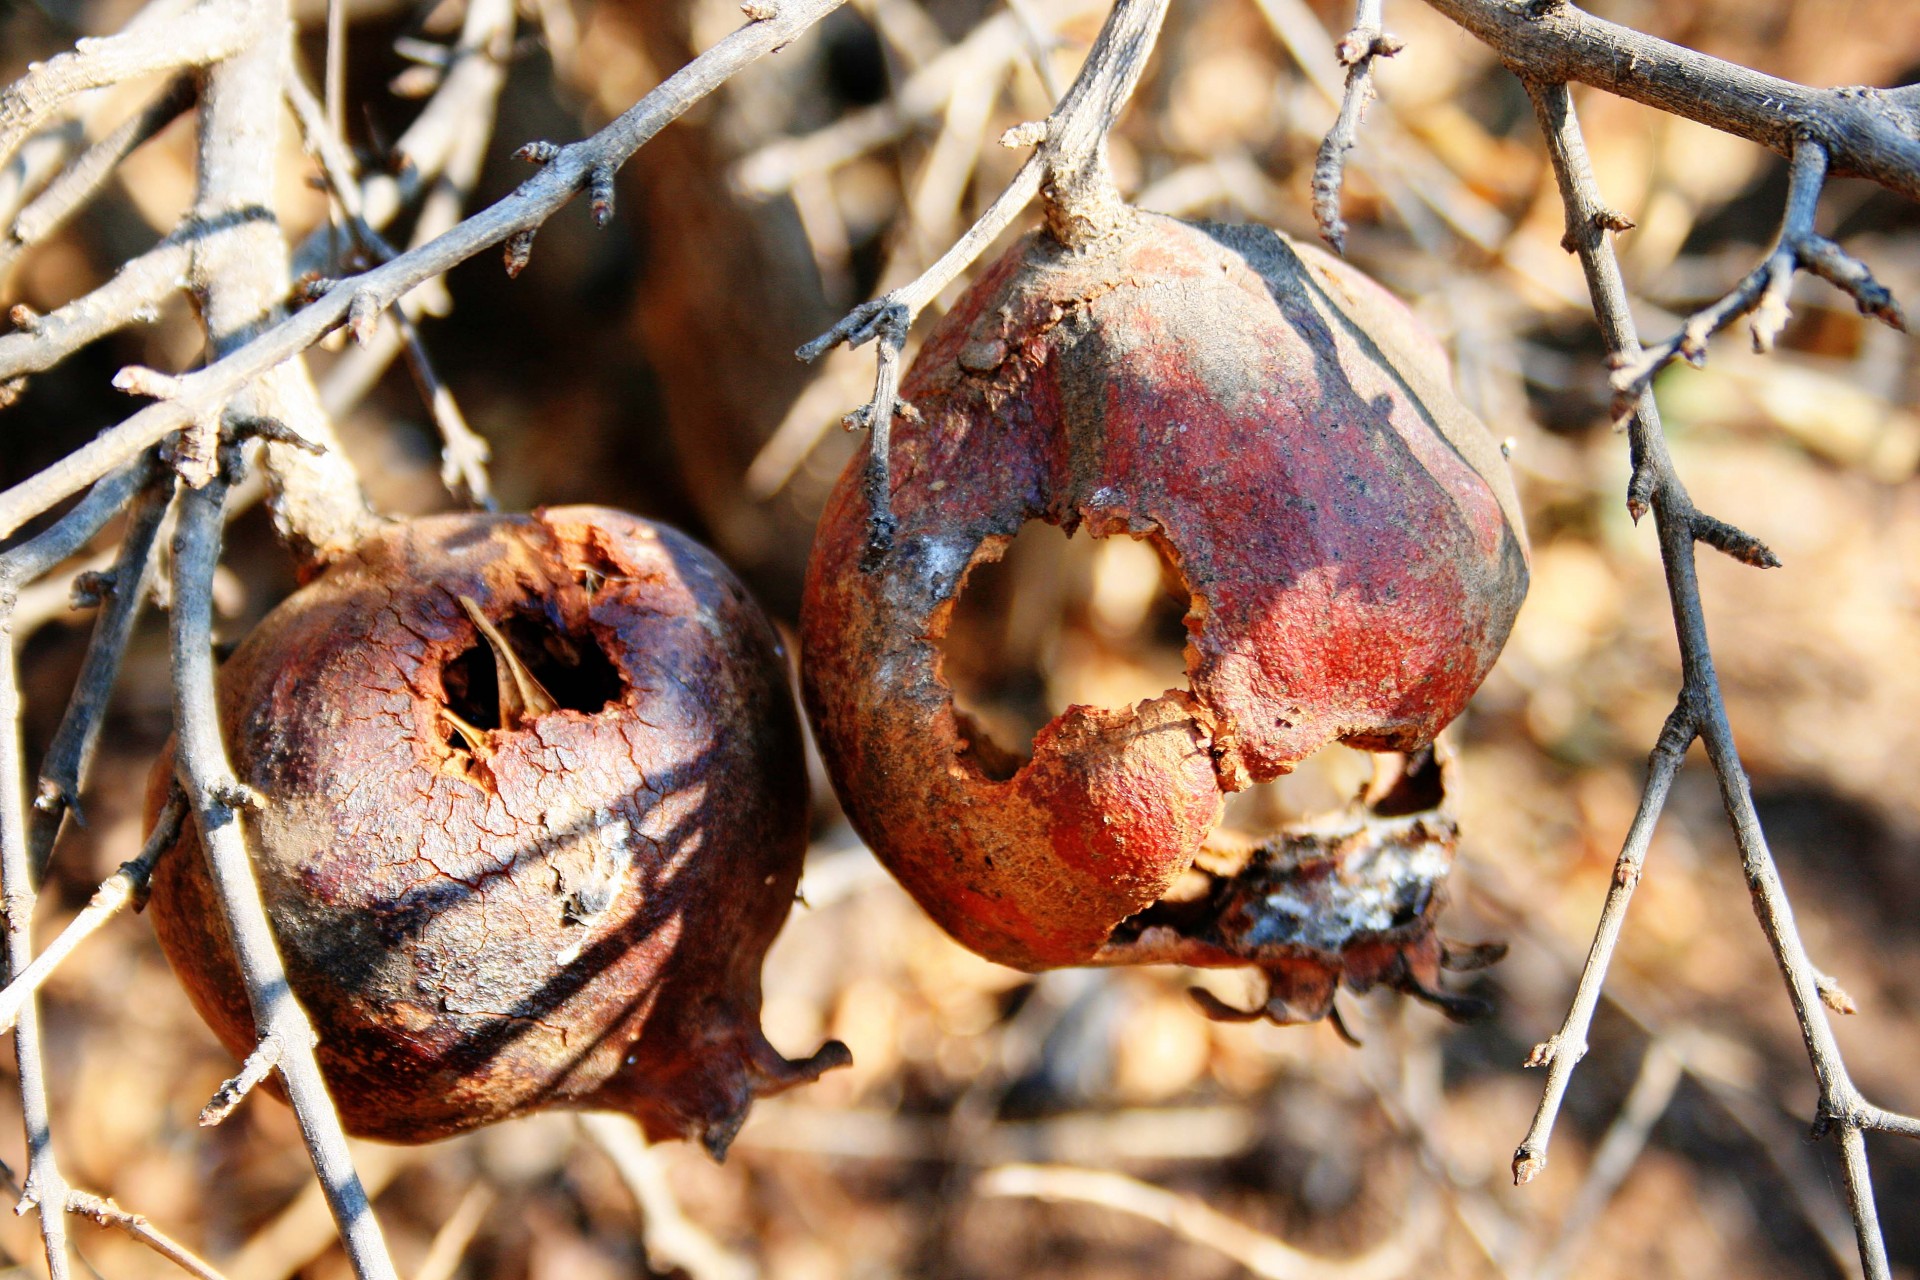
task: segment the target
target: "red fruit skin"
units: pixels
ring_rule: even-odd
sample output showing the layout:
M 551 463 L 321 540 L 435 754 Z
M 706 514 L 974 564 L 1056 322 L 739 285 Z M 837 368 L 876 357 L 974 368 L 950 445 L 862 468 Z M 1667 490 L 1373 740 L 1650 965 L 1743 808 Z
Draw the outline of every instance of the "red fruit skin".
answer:
M 606 1107 L 636 1114 L 653 1138 L 691 1136 L 722 1152 L 752 1102 L 847 1060 L 836 1043 L 805 1063 L 787 1063 L 759 1033 L 760 963 L 792 904 L 807 837 L 807 801 L 800 738 L 776 635 L 741 586 L 711 554 L 677 532 L 611 509 L 567 506 L 524 517 L 445 515 L 389 527 L 272 611 L 219 672 L 224 731 L 237 775 L 266 801 L 246 818 L 251 853 L 292 985 L 320 1030 L 319 1062 L 351 1133 L 395 1142 L 425 1141 L 545 1106 Z M 466 752 L 441 718 L 446 664 L 479 642 L 459 595 L 497 624 L 515 616 L 601 649 L 620 675 L 619 695 L 600 711 L 559 709 L 488 735 L 492 753 Z M 192 823 L 154 872 L 151 913 L 163 948 L 203 1017 L 237 1058 L 254 1046 L 253 1021 Z M 154 770 L 149 801 L 156 810 L 173 775 L 170 753 Z
M 860 568 L 868 511 L 861 492 L 862 453 L 843 475 L 822 517 L 806 586 L 801 632 L 807 704 L 836 788 L 856 828 L 925 909 L 959 940 L 985 956 L 1026 970 L 1089 962 L 1120 921 L 1155 902 L 1193 858 L 1219 815 L 1223 793 L 1274 777 L 1333 741 L 1376 750 L 1419 749 L 1461 710 L 1498 655 L 1526 589 L 1528 549 L 1499 446 L 1451 393 L 1444 354 L 1399 302 L 1344 263 L 1262 228 L 1195 225 L 1141 213 L 1115 242 L 1075 254 L 1041 234 L 1026 238 L 990 267 L 928 338 L 901 391 L 916 412 L 896 418 L 893 435 L 894 549 L 873 572 Z M 997 557 L 1027 519 L 1158 541 L 1190 589 L 1187 690 L 1117 711 L 1072 706 L 1038 735 L 1031 763 L 1001 782 L 967 744 L 941 674 L 939 641 L 970 566 Z

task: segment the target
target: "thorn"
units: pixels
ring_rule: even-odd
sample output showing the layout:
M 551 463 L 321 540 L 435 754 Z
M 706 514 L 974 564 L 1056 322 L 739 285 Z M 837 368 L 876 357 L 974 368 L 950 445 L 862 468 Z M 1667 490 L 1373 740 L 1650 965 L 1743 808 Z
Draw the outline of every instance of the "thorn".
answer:
M 1530 1183 L 1543 1171 L 1547 1164 L 1545 1156 L 1531 1152 L 1524 1147 L 1516 1151 L 1512 1167 L 1514 1185 L 1521 1186 Z
M 1602 230 L 1619 233 L 1634 230 L 1637 224 L 1633 220 L 1622 213 L 1609 207 L 1603 206 L 1595 210 L 1593 217 L 1594 224 Z
M 504 263 L 506 272 L 510 279 L 515 278 L 524 270 L 530 260 L 535 232 L 531 230 L 524 230 L 509 236 L 504 243 Z
M 1655 476 L 1650 468 L 1640 466 L 1635 468 L 1629 482 L 1626 503 L 1630 516 L 1636 525 L 1648 512 L 1655 492 Z
M 589 181 L 590 200 L 592 220 L 597 228 L 603 229 L 613 220 L 615 205 L 615 169 L 609 165 L 598 165 L 591 170 Z
M 211 788 L 210 795 L 214 801 L 230 809 L 259 811 L 265 807 L 265 800 L 259 791 L 235 779 L 217 783 Z
M 1830 975 L 1820 974 L 1816 980 L 1817 990 L 1822 1003 L 1829 1009 L 1838 1014 L 1850 1016 L 1858 1013 L 1858 1006 L 1852 997 Z
M 369 289 L 355 290 L 350 300 L 347 322 L 351 334 L 356 344 L 365 347 L 372 341 L 377 330 L 382 308 L 376 295 Z
M 73 580 L 70 591 L 70 607 L 76 610 L 100 606 L 115 593 L 117 582 L 114 575 L 109 571 L 89 570 L 77 574 Z
M 514 158 L 530 164 L 543 166 L 550 163 L 560 155 L 561 147 L 549 141 L 535 140 L 527 143 L 514 152 Z
M 1760 540 L 1730 524 L 1703 513 L 1695 512 L 1692 522 L 1692 533 L 1695 539 L 1717 549 L 1743 563 L 1756 568 L 1776 568 L 1781 566 L 1781 560 Z
M 1044 142 L 1048 134 L 1048 122 L 1043 119 L 1025 122 L 1008 128 L 999 138 L 998 143 L 1001 147 L 1009 149 L 1018 149 L 1036 146 Z
M 1328 1019 L 1338 1036 L 1351 1047 L 1364 1048 L 1363 1043 L 1349 1028 L 1340 1010 L 1338 1000 L 1329 1002 L 1328 1011 Z
M 160 400 L 174 399 L 180 392 L 181 386 L 180 379 L 143 366 L 130 365 L 122 368 L 113 378 L 112 386 L 125 393 Z

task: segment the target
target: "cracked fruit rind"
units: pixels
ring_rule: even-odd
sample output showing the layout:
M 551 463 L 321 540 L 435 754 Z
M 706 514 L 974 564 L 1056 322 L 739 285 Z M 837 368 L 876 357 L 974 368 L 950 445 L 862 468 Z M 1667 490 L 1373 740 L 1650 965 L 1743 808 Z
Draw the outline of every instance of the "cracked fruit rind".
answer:
M 848 466 L 824 512 L 807 581 L 801 633 L 807 703 L 836 789 L 855 826 L 915 898 L 952 935 L 982 955 L 1024 969 L 1111 962 L 1115 927 L 1160 900 L 1205 844 L 1227 793 L 1276 776 L 1331 742 L 1378 751 L 1418 752 L 1459 712 L 1497 658 L 1526 590 L 1528 549 L 1500 447 L 1451 392 L 1444 353 L 1398 301 L 1346 264 L 1264 228 L 1199 225 L 1138 213 L 1117 236 L 1078 253 L 1034 234 L 997 260 L 934 330 L 907 377 L 892 439 L 894 549 L 870 572 L 860 565 L 869 513 L 860 488 L 864 454 Z M 955 714 L 939 651 L 954 603 L 972 566 L 997 558 L 1028 519 L 1157 542 L 1189 591 L 1188 686 L 1119 710 L 1072 706 L 1041 730 L 1018 769 Z M 1271 962 L 1193 948 L 1193 963 Z
M 457 515 L 420 519 L 382 530 L 272 612 L 220 670 L 222 721 L 236 774 L 264 803 L 245 815 L 250 851 L 292 985 L 316 1023 L 321 1067 L 350 1132 L 391 1141 L 424 1141 L 549 1105 L 617 1109 L 637 1115 L 653 1138 L 692 1136 L 721 1154 L 753 1101 L 847 1061 L 837 1043 L 804 1062 L 788 1063 L 759 1032 L 760 963 L 792 904 L 806 841 L 807 800 L 799 730 L 775 633 L 739 583 L 710 553 L 677 532 L 608 508 L 563 507 L 517 516 Z M 192 823 L 153 875 L 152 913 L 161 943 L 203 1017 L 236 1057 L 252 1050 L 255 1028 Z M 517 723 L 504 704 L 493 725 L 476 729 L 503 677 L 461 597 L 512 641 L 560 699 Z M 149 793 L 155 809 L 172 778 L 171 753 L 155 768 Z

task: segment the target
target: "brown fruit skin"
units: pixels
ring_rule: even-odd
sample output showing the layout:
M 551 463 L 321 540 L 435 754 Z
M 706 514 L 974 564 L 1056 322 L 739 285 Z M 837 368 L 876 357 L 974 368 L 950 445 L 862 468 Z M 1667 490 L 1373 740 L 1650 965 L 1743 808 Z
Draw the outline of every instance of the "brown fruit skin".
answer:
M 273 611 L 220 670 L 222 721 L 237 776 L 266 802 L 246 817 L 250 850 L 293 987 L 317 1024 L 321 1066 L 350 1132 L 394 1142 L 427 1141 L 542 1106 L 613 1108 L 637 1115 L 653 1138 L 695 1136 L 720 1153 L 753 1101 L 847 1061 L 836 1043 L 805 1063 L 787 1063 L 759 1033 L 759 965 L 792 904 L 806 841 L 807 801 L 800 738 L 776 635 L 740 585 L 712 555 L 679 533 L 612 509 L 566 506 L 517 517 L 454 514 L 385 529 Z M 486 736 L 492 750 L 468 753 L 443 720 L 445 664 L 479 643 L 458 596 L 466 595 L 497 625 L 515 616 L 602 650 L 620 675 L 621 693 L 598 712 L 561 708 Z M 236 1057 L 253 1048 L 254 1023 L 191 823 L 153 875 L 152 914 L 162 946 L 203 1017 Z M 173 775 L 170 753 L 153 773 L 149 801 L 158 802 Z
M 1444 354 L 1399 302 L 1352 268 L 1263 228 L 1196 225 L 1139 213 L 1119 235 L 1090 251 L 1070 252 L 1043 234 L 1026 238 L 991 266 L 929 337 L 901 391 L 915 411 L 896 419 L 893 437 L 894 548 L 871 573 L 861 569 L 869 513 L 861 492 L 862 453 L 842 476 L 820 523 L 801 616 L 806 701 L 837 791 L 855 826 L 925 910 L 979 954 L 1026 970 L 1092 962 L 1118 923 L 1161 898 L 1216 824 L 1225 792 L 1274 777 L 1328 743 L 1411 751 L 1428 743 L 1461 709 L 1496 659 L 1526 590 L 1528 551 L 1499 446 L 1451 394 Z M 1191 595 L 1188 689 L 1116 711 L 1072 706 L 1038 734 L 1031 763 L 1001 782 L 967 744 L 941 673 L 939 641 L 970 566 L 996 558 L 1027 519 L 1158 540 L 1182 572 Z

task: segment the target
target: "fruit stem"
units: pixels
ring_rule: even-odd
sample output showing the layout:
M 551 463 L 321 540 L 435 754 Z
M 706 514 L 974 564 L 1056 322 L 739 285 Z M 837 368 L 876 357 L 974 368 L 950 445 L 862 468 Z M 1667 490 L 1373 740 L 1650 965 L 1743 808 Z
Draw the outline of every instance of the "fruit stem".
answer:
M 1154 48 L 1167 8 L 1167 0 L 1117 0 L 1077 78 L 1046 122 L 1040 153 L 1045 172 L 1040 192 L 1049 232 L 1066 247 L 1083 248 L 1102 240 L 1125 224 L 1129 211 L 1114 182 L 1108 162 L 1107 136 L 1135 89 Z

